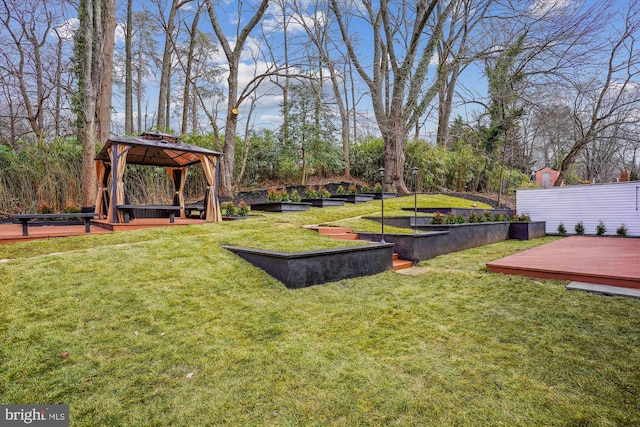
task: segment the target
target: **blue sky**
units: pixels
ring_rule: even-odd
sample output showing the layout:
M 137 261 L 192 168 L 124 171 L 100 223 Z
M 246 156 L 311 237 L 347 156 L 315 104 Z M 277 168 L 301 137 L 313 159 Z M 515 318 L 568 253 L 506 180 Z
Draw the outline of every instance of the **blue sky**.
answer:
M 272 85 L 265 85 L 260 89 L 261 97 L 252 118 L 252 127 L 276 129 L 282 122 L 280 111 L 283 94 Z M 240 86 L 243 87 L 255 74 L 266 70 L 273 64 L 255 53 L 265 50 L 266 41 L 261 35 L 260 30 L 256 28 L 245 47 L 240 69 Z M 236 0 L 220 0 L 218 8 L 220 21 L 231 42 L 236 31 L 238 22 L 237 4 Z M 480 97 L 486 97 L 486 85 L 482 68 L 472 64 L 461 76 L 461 83 L 465 89 Z M 275 50 L 282 36 L 282 31 L 279 27 L 282 18 L 276 4 L 272 3 L 261 25 L 270 32 L 268 38 Z M 537 0 L 532 2 L 530 10 L 541 14 L 554 10 L 561 10 L 574 4 L 579 0 Z M 122 132 L 124 111 L 122 94 L 115 89 L 113 122 L 119 124 L 115 128 L 116 133 Z M 367 125 L 372 133 L 377 133 L 369 101 L 366 95 L 361 98 L 358 108 L 362 117 L 371 117 L 371 123 L 362 123 L 361 127 Z M 457 115 L 461 115 L 466 120 L 472 120 L 480 107 L 476 104 L 461 104 L 456 107 L 452 119 Z M 157 87 L 159 81 L 151 79 L 147 84 L 148 110 L 154 112 L 157 107 Z M 370 39 L 370 28 L 356 22 L 352 30 L 365 41 Z M 436 127 L 436 118 L 432 116 L 424 126 L 423 136 L 431 140 Z M 305 32 L 291 20 L 288 31 L 289 40 L 294 40 Z M 208 14 L 204 12 L 200 20 L 200 30 L 213 34 Z M 365 44 L 359 48 L 358 55 L 364 64 L 369 63 L 370 51 Z M 240 107 L 240 122 L 239 131 L 243 129 L 247 116 L 248 102 Z M 149 0 L 135 2 L 135 8 L 157 9 L 156 4 Z M 123 38 L 122 27 L 118 28 L 116 39 L 119 47 L 122 48 Z M 226 61 L 220 49 L 218 62 L 222 68 L 226 70 Z M 242 16 L 241 22 L 247 22 L 252 12 L 247 9 Z M 434 80 L 435 70 L 433 66 L 429 73 L 428 83 Z M 188 4 L 182 12 L 190 14 L 194 6 Z M 179 129 L 179 123 L 172 117 L 172 129 Z M 162 49 L 165 39 L 159 39 L 158 49 Z M 358 88 L 361 94 L 367 91 L 361 83 Z M 255 4 L 256 0 L 244 1 L 244 5 Z M 226 111 L 220 111 L 220 117 L 224 117 Z M 125 6 L 122 2 L 117 2 L 121 8 Z M 311 19 L 305 15 L 298 19 Z M 124 13 L 120 10 L 119 17 L 124 17 Z M 167 8 L 169 0 L 163 0 Z M 340 34 L 334 34 L 338 39 Z M 221 107 L 226 108 L 224 102 Z

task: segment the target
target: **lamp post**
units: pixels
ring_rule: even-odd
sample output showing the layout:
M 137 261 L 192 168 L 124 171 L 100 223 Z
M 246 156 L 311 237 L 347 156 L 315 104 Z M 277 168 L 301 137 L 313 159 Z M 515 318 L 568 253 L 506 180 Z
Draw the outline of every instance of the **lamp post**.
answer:
M 413 168 L 412 166 L 411 172 L 413 176 L 414 198 L 414 236 L 417 236 L 417 182 L 418 168 L 414 166 Z
M 382 237 L 380 243 L 386 243 L 384 239 L 384 177 L 385 169 L 386 168 L 382 167 L 377 171 L 379 171 L 381 183 L 381 202 L 382 212 L 381 231 Z

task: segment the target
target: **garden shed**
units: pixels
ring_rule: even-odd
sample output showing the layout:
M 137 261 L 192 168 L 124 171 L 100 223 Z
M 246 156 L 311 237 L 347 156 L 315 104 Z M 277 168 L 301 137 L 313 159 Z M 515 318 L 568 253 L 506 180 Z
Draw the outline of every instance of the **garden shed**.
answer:
M 618 227 L 625 225 L 629 236 L 640 236 L 640 181 L 558 187 L 553 187 L 546 189 L 526 189 L 518 190 L 516 195 L 517 213 L 529 215 L 533 221 L 546 221 L 546 233 L 556 233 L 560 222 L 564 225 L 569 234 L 573 234 L 575 225 L 581 221 L 585 229 L 585 234 L 595 234 L 597 225 L 601 222 L 606 226 L 606 235 L 615 235 Z
M 106 214 L 107 222 L 112 223 L 124 222 L 123 211 L 117 207 L 125 205 L 124 175 L 127 164 L 157 166 L 166 168 L 170 179 L 174 186 L 175 192 L 172 206 L 180 208 L 180 217 L 185 218 L 185 203 L 183 194 L 188 168 L 193 165 L 201 163 L 207 182 L 204 198 L 204 220 L 212 222 L 222 221 L 218 197 L 218 176 L 221 153 L 193 145 L 183 144 L 178 137 L 161 133 L 147 132 L 138 137 L 109 139 L 95 159 L 98 191 L 95 209 L 101 219 Z M 110 194 L 108 187 L 111 180 Z

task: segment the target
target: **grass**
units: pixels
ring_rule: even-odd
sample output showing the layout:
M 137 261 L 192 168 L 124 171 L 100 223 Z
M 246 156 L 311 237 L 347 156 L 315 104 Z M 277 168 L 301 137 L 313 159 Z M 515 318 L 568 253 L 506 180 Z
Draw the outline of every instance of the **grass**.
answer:
M 447 426 L 456 425 L 566 425 L 623 426 L 640 424 L 640 305 L 637 300 L 604 297 L 578 292 L 566 292 L 564 282 L 488 274 L 484 263 L 557 238 L 526 242 L 512 241 L 443 256 L 421 263 L 425 273 L 411 276 L 392 272 L 291 291 L 269 276 L 219 247 L 226 244 L 296 251 L 307 244 L 319 248 L 336 242 L 298 227 L 374 213 L 380 204 L 371 203 L 341 208 L 315 209 L 299 214 L 270 214 L 242 221 L 22 243 L 0 247 L 0 277 L 2 345 L 0 349 L 0 403 L 68 403 L 73 426 L 194 425 L 344 426 L 349 425 Z M 394 200 L 412 206 L 412 198 Z

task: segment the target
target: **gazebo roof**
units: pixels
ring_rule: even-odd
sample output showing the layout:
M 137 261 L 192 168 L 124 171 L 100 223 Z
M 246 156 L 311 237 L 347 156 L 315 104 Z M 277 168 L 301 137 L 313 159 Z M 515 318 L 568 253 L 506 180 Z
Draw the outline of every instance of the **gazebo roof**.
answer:
M 111 162 L 108 149 L 114 144 L 120 144 L 129 146 L 126 157 L 127 164 L 149 165 L 153 166 L 170 167 L 185 167 L 201 162 L 200 155 L 219 156 L 223 154 L 221 153 L 197 146 L 184 144 L 175 136 L 159 133 L 152 133 L 143 133 L 141 137 L 119 138 L 109 139 L 105 145 L 98 154 L 95 160 L 101 160 L 107 163 Z

